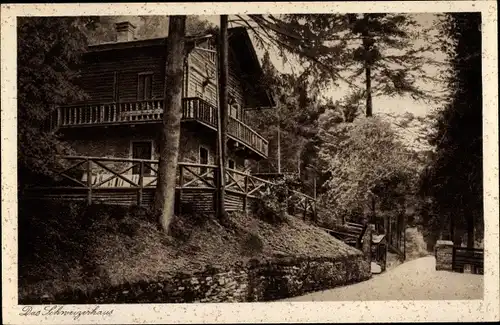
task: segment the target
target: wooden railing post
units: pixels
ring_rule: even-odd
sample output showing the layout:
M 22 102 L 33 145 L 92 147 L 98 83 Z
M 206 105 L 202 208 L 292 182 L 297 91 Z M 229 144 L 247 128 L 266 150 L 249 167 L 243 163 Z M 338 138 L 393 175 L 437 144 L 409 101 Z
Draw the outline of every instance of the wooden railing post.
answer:
M 218 195 L 218 191 L 220 190 L 218 185 L 220 181 L 221 176 L 218 167 L 217 167 L 213 169 L 213 175 L 215 187 L 216 187 L 214 192 L 213 201 L 213 209 L 216 213 L 217 216 L 218 206 L 218 200 L 219 196 Z
M 57 115 L 56 128 L 60 127 L 62 123 L 61 121 L 62 121 L 61 111 L 61 107 L 57 107 Z
M 315 222 L 319 221 L 318 220 L 317 209 L 317 205 L 316 198 L 313 202 L 313 217 Z
M 244 181 L 244 189 L 245 195 L 243 199 L 243 209 L 246 213 L 247 207 L 248 201 L 247 203 L 248 197 L 248 181 L 249 175 L 246 175 Z
M 181 216 L 182 210 L 182 190 L 184 183 L 183 167 L 182 165 L 178 165 L 179 167 L 179 194 L 178 211 L 178 215 Z
M 104 122 L 104 105 L 99 105 L 99 120 L 100 122 Z
M 138 206 L 141 206 L 142 204 L 143 198 L 144 172 L 144 161 L 140 161 L 139 170 L 139 185 L 137 201 Z
M 307 198 L 304 198 L 303 203 L 303 220 L 305 221 L 307 218 L 307 210 L 308 202 Z
M 87 159 L 87 183 L 88 191 L 87 204 L 90 205 L 92 204 L 92 160 L 88 158 Z

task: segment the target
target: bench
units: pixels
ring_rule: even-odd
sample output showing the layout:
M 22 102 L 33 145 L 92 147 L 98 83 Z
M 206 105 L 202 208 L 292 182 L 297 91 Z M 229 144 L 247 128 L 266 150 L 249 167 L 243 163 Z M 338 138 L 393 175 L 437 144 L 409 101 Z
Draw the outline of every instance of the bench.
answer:
M 453 247 L 452 266 L 453 271 L 457 272 L 464 273 L 468 266 L 472 274 L 484 274 L 484 249 L 474 249 L 462 247 Z

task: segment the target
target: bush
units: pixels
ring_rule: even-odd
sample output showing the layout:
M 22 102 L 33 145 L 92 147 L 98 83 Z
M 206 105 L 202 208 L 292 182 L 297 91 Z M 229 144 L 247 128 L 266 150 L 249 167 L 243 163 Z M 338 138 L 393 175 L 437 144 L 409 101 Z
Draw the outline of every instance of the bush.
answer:
M 264 247 L 264 245 L 262 239 L 257 234 L 253 233 L 248 233 L 244 239 L 242 243 L 241 249 L 242 249 L 244 255 L 249 256 L 253 256 L 258 254 L 262 252 Z
M 130 238 L 136 236 L 138 229 L 137 224 L 150 217 L 145 208 L 101 205 L 86 206 L 82 204 L 50 201 L 26 204 L 19 203 L 19 275 L 21 279 L 30 280 L 67 279 L 77 268 L 91 274 L 99 272 L 99 267 L 93 260 L 98 240 L 107 234 L 125 235 Z
M 255 216 L 264 221 L 271 223 L 280 223 L 286 221 L 287 202 L 288 188 L 285 181 L 280 181 L 271 187 L 268 187 L 262 197 L 253 204 L 253 212 Z
M 410 260 L 426 256 L 430 253 L 427 249 L 427 244 L 425 240 L 422 232 L 416 227 L 406 229 L 405 237 L 406 239 L 406 256 L 407 260 Z

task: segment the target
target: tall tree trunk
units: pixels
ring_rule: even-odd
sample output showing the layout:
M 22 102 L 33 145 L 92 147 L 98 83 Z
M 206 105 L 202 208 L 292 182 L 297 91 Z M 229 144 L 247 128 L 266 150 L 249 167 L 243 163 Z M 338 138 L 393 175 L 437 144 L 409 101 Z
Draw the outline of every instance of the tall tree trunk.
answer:
M 468 215 L 466 218 L 467 228 L 467 248 L 474 248 L 474 243 L 475 239 L 474 232 L 474 219 L 472 215 Z
M 300 150 L 297 154 L 297 171 L 298 177 L 300 180 L 301 176 L 301 165 L 300 154 Z
M 371 198 L 371 223 L 376 224 L 376 229 L 378 233 L 379 230 L 379 226 L 376 219 L 376 205 L 375 198 L 373 195 Z
M 282 173 L 281 172 L 281 130 L 279 112 L 277 115 L 278 119 L 277 126 L 277 164 L 278 174 Z
M 454 242 L 454 244 L 455 244 L 459 245 L 458 241 L 457 243 L 455 233 L 456 235 L 455 226 L 455 221 L 454 216 L 450 216 L 450 231 L 449 229 L 450 236 L 450 240 Z
M 159 215 L 159 221 L 164 231 L 168 232 L 169 228 L 174 212 L 176 180 L 176 173 L 178 162 L 179 145 L 181 128 L 180 130 L 182 110 L 182 100 L 183 68 L 185 52 L 185 36 L 186 16 L 171 16 L 169 19 L 169 32 L 167 48 L 167 57 L 165 75 L 163 124 L 161 132 L 159 147 L 159 155 L 158 178 L 154 206 L 156 211 Z
M 369 15 L 364 13 L 363 19 L 362 42 L 363 42 L 365 62 L 365 79 L 366 101 L 366 116 L 371 117 L 373 113 L 372 95 L 371 76 L 371 67 L 373 59 L 372 56 L 372 48 L 374 43 L 373 39 L 369 36 Z
M 225 166 L 227 158 L 227 121 L 228 99 L 228 19 L 227 15 L 220 15 L 220 21 L 219 54 L 219 117 L 218 121 L 219 125 L 218 134 L 218 156 L 219 174 L 217 178 L 217 216 L 221 219 L 225 218 Z
M 365 69 L 366 83 L 366 116 L 370 118 L 373 114 L 372 94 L 371 83 L 371 68 L 369 64 L 368 63 Z

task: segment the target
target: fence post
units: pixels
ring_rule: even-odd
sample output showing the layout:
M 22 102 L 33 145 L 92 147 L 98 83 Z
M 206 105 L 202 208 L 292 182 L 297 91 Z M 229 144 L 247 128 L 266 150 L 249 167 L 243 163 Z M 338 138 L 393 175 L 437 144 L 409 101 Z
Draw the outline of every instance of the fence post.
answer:
M 98 107 L 99 111 L 99 120 L 101 123 L 104 122 L 104 107 L 103 105 L 99 105 Z
M 144 181 L 143 183 L 144 177 L 144 162 L 142 161 L 140 161 L 139 170 L 139 185 L 137 201 L 138 206 L 140 206 L 142 205 L 143 187 Z
M 220 190 L 218 185 L 220 181 L 220 175 L 219 170 L 218 168 L 214 168 L 213 171 L 214 182 L 216 186 L 215 185 L 215 190 L 213 194 L 213 208 L 217 216 L 219 212 L 218 206 L 219 208 L 218 201 L 219 196 L 218 194 L 219 190 Z
M 313 217 L 315 222 L 319 221 L 318 220 L 317 209 L 317 203 L 315 199 L 313 202 Z
M 246 213 L 247 208 L 248 192 L 248 175 L 245 175 L 244 188 L 245 195 L 243 199 L 243 209 Z
M 87 183 L 88 191 L 87 204 L 90 205 L 92 204 L 92 162 L 88 157 L 87 159 Z
M 308 202 L 306 197 L 304 197 L 303 202 L 303 220 L 306 221 L 307 217 L 307 210 Z
M 56 128 L 59 128 L 60 127 L 62 123 L 61 108 L 59 107 L 57 107 L 57 117 Z
M 456 252 L 456 248 L 454 245 L 452 248 L 452 255 L 451 270 L 454 271 L 455 271 L 455 264 Z
M 179 183 L 180 181 L 179 188 L 179 198 L 178 213 L 180 217 L 181 215 L 181 214 L 182 208 L 181 210 L 182 204 L 182 189 L 184 184 L 183 177 L 183 167 L 182 165 L 178 165 L 179 167 Z

